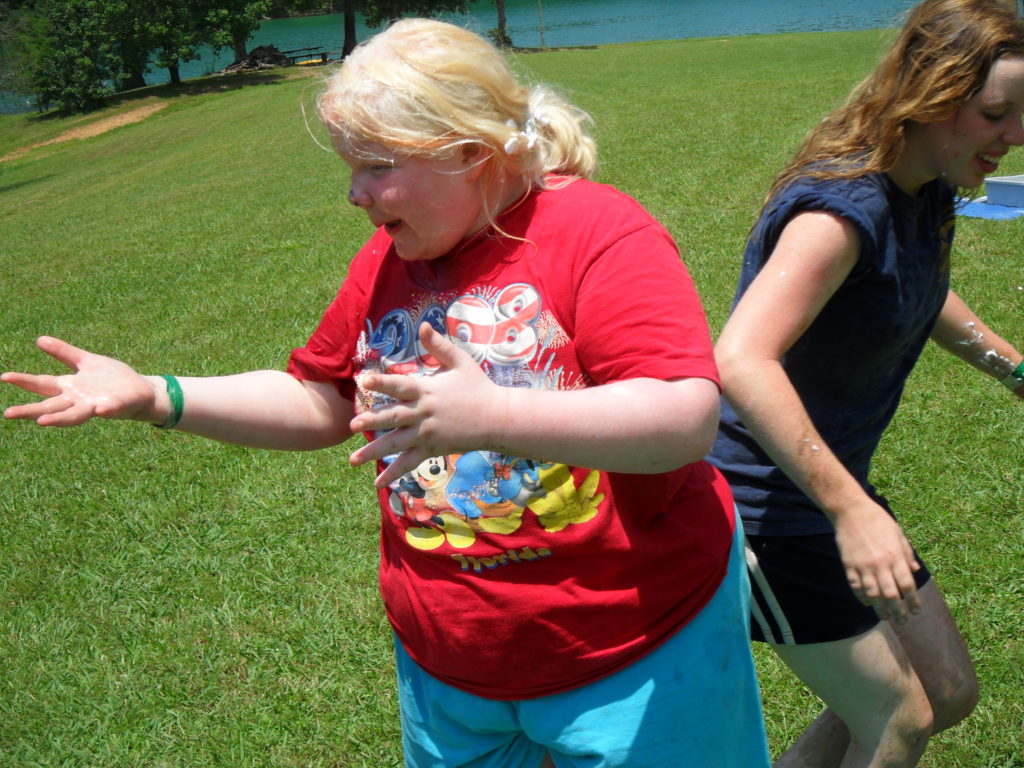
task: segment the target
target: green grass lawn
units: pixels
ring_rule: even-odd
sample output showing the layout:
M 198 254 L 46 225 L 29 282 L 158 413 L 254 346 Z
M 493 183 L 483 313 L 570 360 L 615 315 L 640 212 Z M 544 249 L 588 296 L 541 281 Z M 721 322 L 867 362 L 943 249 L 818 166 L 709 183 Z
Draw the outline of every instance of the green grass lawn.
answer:
M 135 424 L 97 422 L 77 430 L 41 430 L 21 422 L 3 422 L 0 436 L 0 766 L 396 766 L 401 762 L 389 633 L 376 590 L 377 514 L 368 471 L 347 468 L 348 446 L 310 454 L 271 453 L 220 445 Z M 342 162 L 317 145 L 304 118 L 317 91 L 317 80 L 290 71 L 148 89 L 98 115 L 65 119 L 47 115 L 0 117 L 0 155 L 159 99 L 170 105 L 147 119 L 92 138 L 43 146 L 0 164 L 0 370 L 60 370 L 33 348 L 34 337 L 46 333 L 127 361 L 146 373 L 217 374 L 283 366 L 291 349 L 304 343 L 343 277 L 347 261 L 371 230 L 366 218 L 343 202 L 348 177 Z M 515 65 L 530 78 L 557 86 L 594 116 L 602 154 L 601 179 L 637 197 L 674 232 L 717 332 L 728 313 L 743 243 L 767 186 L 806 130 L 865 75 L 885 43 L 886 32 L 858 32 L 676 41 L 521 55 Z M 961 622 L 982 679 L 982 702 L 970 721 L 936 737 L 923 764 L 935 768 L 1019 768 L 1023 765 L 1024 495 L 1019 477 L 1024 451 L 1021 407 L 1002 388 L 930 347 L 910 382 L 906 399 L 876 461 L 875 481 L 893 502 Z M 1024 345 L 1024 221 L 959 220 L 953 283 L 992 326 Z M 770 740 L 776 753 L 800 732 L 821 707 L 763 648 L 757 648 Z M 1006 160 L 1000 174 L 1024 173 L 1024 154 Z M 0 408 L 22 401 L 17 389 L 2 387 Z

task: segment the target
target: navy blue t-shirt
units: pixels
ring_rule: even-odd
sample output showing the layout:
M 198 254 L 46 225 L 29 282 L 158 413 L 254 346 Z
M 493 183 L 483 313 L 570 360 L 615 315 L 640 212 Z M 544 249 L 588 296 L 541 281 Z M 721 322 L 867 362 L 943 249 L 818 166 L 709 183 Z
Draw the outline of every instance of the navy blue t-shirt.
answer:
M 885 174 L 872 174 L 855 179 L 797 180 L 768 203 L 748 241 L 736 296 L 738 301 L 771 254 L 786 224 L 800 211 L 826 211 L 845 218 L 858 229 L 862 249 L 856 266 L 808 329 L 785 355 L 781 363 L 825 442 L 868 492 L 884 504 L 867 480 L 871 458 L 898 405 L 906 381 L 931 332 L 947 296 L 949 283 L 949 253 L 954 227 L 953 189 L 939 178 L 923 187 L 918 197 L 907 196 Z M 795 486 L 758 445 L 727 403 L 723 403 L 721 426 L 710 459 L 729 479 L 747 533 L 761 535 L 796 535 L 832 532 L 832 524 L 807 496 Z

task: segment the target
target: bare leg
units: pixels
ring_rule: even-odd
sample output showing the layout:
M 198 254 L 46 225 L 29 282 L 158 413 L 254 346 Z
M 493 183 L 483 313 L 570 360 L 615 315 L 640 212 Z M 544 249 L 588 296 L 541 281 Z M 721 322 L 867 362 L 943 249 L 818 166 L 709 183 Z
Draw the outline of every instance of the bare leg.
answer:
M 539 768 L 556 768 L 552 760 L 550 754 L 546 754 L 544 760 Z
M 888 623 L 881 623 L 870 631 L 857 637 L 839 641 L 798 646 L 779 646 L 775 649 L 786 664 L 817 694 L 846 725 L 851 736 L 849 745 L 839 762 L 825 763 L 823 754 L 794 754 L 793 748 L 775 765 L 823 768 L 913 768 L 924 751 L 931 731 L 932 719 L 927 697 L 898 639 Z M 802 746 L 814 748 L 815 742 L 811 741 Z
M 929 581 L 919 592 L 922 604 L 922 611 L 904 625 L 894 625 L 894 629 L 908 655 L 929 699 L 934 717 L 933 734 L 946 729 L 959 723 L 971 713 L 978 702 L 979 690 L 978 681 L 969 652 L 941 593 L 933 581 Z
M 907 655 L 926 694 L 933 714 L 933 733 L 955 725 L 968 715 L 977 702 L 978 684 L 967 649 L 941 594 L 932 581 L 919 591 L 923 609 L 905 625 L 892 627 Z M 775 768 L 831 768 L 842 765 L 850 744 L 849 730 L 831 708 L 824 711 L 785 754 L 775 764 Z
M 830 708 L 826 708 L 810 725 L 790 748 L 773 763 L 773 768 L 832 768 L 840 765 L 849 747 L 850 741 L 849 731 L 846 726 L 833 712 Z

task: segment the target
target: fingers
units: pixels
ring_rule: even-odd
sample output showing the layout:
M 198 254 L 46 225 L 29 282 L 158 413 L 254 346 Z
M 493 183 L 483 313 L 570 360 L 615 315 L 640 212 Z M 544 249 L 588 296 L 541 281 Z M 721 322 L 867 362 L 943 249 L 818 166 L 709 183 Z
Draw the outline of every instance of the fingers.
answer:
M 893 572 L 897 582 L 897 586 L 904 600 L 906 607 L 910 614 L 917 614 L 921 609 L 921 602 L 917 589 L 914 574 L 922 568 L 917 560 L 913 550 L 905 536 L 902 541 L 903 551 L 903 557 L 896 564 Z M 905 618 L 898 623 L 903 623 Z
M 456 345 L 446 336 L 438 332 L 427 323 L 421 323 L 419 330 L 419 338 L 426 351 L 441 365 L 442 369 L 451 369 L 467 363 L 476 368 L 476 364 L 472 357 Z
M 42 415 L 35 419 L 38 426 L 51 427 L 68 427 L 79 426 L 92 418 L 96 415 L 93 407 L 82 403 L 72 403 L 70 407 L 60 408 Z M 56 398 L 60 400 L 65 398 Z
M 399 454 L 377 477 L 374 482 L 374 486 L 379 489 L 386 487 L 400 479 L 406 473 L 411 471 L 428 458 L 427 453 L 419 448 L 412 448 Z
M 360 378 L 360 384 L 364 389 L 379 393 L 403 401 L 412 401 L 418 399 L 422 393 L 425 377 L 393 374 L 371 373 Z M 433 328 L 427 323 L 422 323 L 419 328 L 420 339 L 427 353 L 439 363 L 440 368 L 435 374 L 468 364 L 476 371 L 476 364 L 470 356 Z
M 62 390 L 59 377 L 51 375 L 36 375 L 17 372 L 7 372 L 0 375 L 0 381 L 10 384 L 26 391 L 49 399 L 36 403 L 7 408 L 4 412 L 4 417 L 12 419 L 35 420 L 43 426 L 54 425 L 68 418 L 69 409 L 75 411 L 75 416 L 71 417 L 74 423 L 80 423 L 91 416 L 91 409 L 88 417 L 81 418 L 70 399 L 62 396 Z M 70 368 L 77 370 L 82 360 L 88 353 L 59 339 L 47 336 L 40 336 L 36 341 L 39 348 Z
M 11 384 L 31 393 L 47 397 L 58 395 L 61 391 L 57 377 L 50 375 L 36 375 L 13 372 L 6 372 L 0 376 L 0 381 Z
M 20 406 L 12 406 L 4 411 L 4 416 L 11 419 L 34 420 L 39 426 L 76 426 L 88 420 L 94 415 L 93 408 L 86 404 L 76 402 L 64 395 L 58 395 L 39 402 Z
M 349 460 L 354 466 L 396 455 L 396 459 L 377 478 L 376 487 L 386 486 L 427 458 L 445 453 L 474 438 L 465 434 L 476 423 L 466 412 L 467 404 L 479 400 L 481 381 L 492 386 L 473 358 L 427 324 L 423 323 L 418 328 L 419 338 L 425 353 L 439 365 L 433 374 L 425 376 L 373 373 L 361 377 L 359 384 L 362 389 L 386 396 L 391 402 L 358 414 L 349 422 L 352 432 L 375 432 L 376 438 L 350 455 Z
M 904 623 L 910 615 L 921 610 L 914 575 L 921 567 L 908 540 L 893 518 L 881 507 L 870 505 L 865 513 L 845 518 L 837 528 L 837 540 L 850 588 L 861 603 L 873 609 L 880 619 Z
M 920 601 L 913 574 L 920 567 L 916 560 L 912 560 L 898 559 L 893 563 L 880 566 L 876 569 L 848 569 L 847 575 L 852 591 L 861 603 L 873 609 L 880 619 L 894 621 L 899 624 L 905 623 L 911 615 L 920 611 Z
M 46 405 L 52 401 L 48 400 L 41 402 L 17 406 L 12 406 L 5 409 L 3 413 L 5 418 L 11 419 L 28 420 L 34 420 L 43 415 L 49 412 Z
M 421 377 L 416 376 L 372 373 L 360 378 L 360 385 L 363 389 L 387 396 L 397 401 L 409 402 L 417 400 L 421 394 Z M 381 413 L 386 407 L 375 409 L 372 413 Z
M 371 461 L 381 460 L 388 456 L 396 456 L 376 478 L 374 484 L 378 488 L 383 488 L 398 480 L 402 475 L 414 469 L 429 456 L 422 447 L 407 445 L 408 439 L 404 434 L 408 430 L 396 430 L 384 434 L 351 454 L 349 458 L 351 466 L 359 466 Z
M 395 402 L 360 413 L 350 421 L 350 428 L 354 433 L 361 432 L 381 432 L 385 430 L 393 430 L 407 426 L 415 421 L 416 415 L 413 408 L 401 402 Z M 415 401 L 417 396 L 410 396 L 408 401 Z M 373 391 L 382 392 L 379 388 Z M 411 378 L 409 377 L 394 377 L 398 378 Z M 403 389 L 399 385 L 396 389 Z M 389 391 L 383 394 L 391 394 Z
M 350 455 L 349 459 L 351 466 L 357 466 L 371 461 L 378 460 L 406 449 L 408 445 L 404 443 L 408 441 L 402 438 L 404 430 L 392 430 L 380 435 L 365 445 L 360 447 Z M 357 431 L 353 427 L 353 432 Z
M 70 368 L 77 370 L 83 360 L 89 353 L 57 338 L 46 336 L 40 336 L 36 341 L 37 346 L 44 352 Z
M 33 420 L 66 410 L 72 404 L 68 397 L 63 396 L 57 377 L 47 375 L 39 376 L 14 372 L 8 372 L 0 375 L 0 381 L 11 384 L 31 393 L 43 396 L 49 399 L 34 403 L 12 406 L 3 411 L 4 417 L 10 419 Z

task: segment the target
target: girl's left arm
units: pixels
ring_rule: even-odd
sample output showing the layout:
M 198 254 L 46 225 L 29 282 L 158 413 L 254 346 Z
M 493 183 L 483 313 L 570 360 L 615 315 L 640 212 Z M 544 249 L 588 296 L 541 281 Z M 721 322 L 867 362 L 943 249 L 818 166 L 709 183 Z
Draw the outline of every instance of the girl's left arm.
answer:
M 1011 344 L 990 329 L 967 305 L 955 292 L 950 291 L 931 336 L 933 341 L 979 370 L 1000 381 L 1010 375 L 1021 363 L 1024 356 Z M 1013 394 L 1024 400 L 1024 387 L 1018 387 Z
M 504 387 L 493 384 L 469 355 L 425 324 L 420 329 L 420 339 L 427 351 L 441 363 L 441 369 L 431 377 L 373 374 L 361 379 L 362 387 L 391 396 L 395 403 L 357 415 L 350 424 L 354 431 L 391 430 L 353 453 L 349 460 L 355 465 L 401 453 L 376 480 L 377 487 L 385 486 L 430 457 L 473 450 L 486 450 L 600 470 L 629 473 L 662 473 L 701 459 L 710 449 L 716 433 L 719 411 L 719 392 L 716 383 L 699 377 L 668 381 L 643 378 L 624 380 L 579 390 L 540 390 Z

